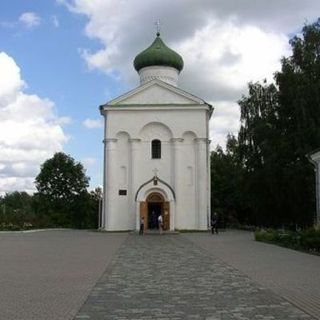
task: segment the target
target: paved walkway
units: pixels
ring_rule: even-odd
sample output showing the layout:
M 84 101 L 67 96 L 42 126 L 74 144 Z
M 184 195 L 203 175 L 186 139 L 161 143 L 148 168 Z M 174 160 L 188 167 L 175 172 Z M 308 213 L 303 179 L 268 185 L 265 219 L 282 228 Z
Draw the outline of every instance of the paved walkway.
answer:
M 126 238 L 128 234 L 110 234 L 84 231 L 67 230 L 63 231 L 45 231 L 29 233 L 0 233 L 0 320 L 68 320 L 73 318 L 102 274 L 121 244 Z
M 214 236 L 207 233 L 191 233 L 176 235 L 149 235 L 141 237 L 135 235 L 66 230 L 64 231 L 47 231 L 31 233 L 0 233 L 0 319 L 15 320 L 123 319 L 208 319 L 215 320 L 238 319 L 282 320 L 320 319 L 320 257 L 306 254 L 254 241 L 251 233 L 235 231 L 230 231 Z
M 235 268 L 216 258 L 190 240 L 188 236 L 172 235 L 159 236 L 151 235 L 147 236 L 130 235 L 119 249 L 118 253 L 95 286 L 85 303 L 81 308 L 75 319 L 92 319 L 96 320 L 105 319 L 120 320 L 133 319 L 196 319 L 227 320 L 231 319 L 246 320 L 269 320 L 273 319 L 282 320 L 299 320 L 312 318 L 269 290 L 261 287 Z M 197 241 L 196 236 L 192 241 Z
M 268 244 L 254 241 L 253 233 L 242 231 L 227 231 L 214 236 L 207 233 L 193 233 L 183 234 L 183 236 L 200 246 L 216 259 L 218 259 L 239 270 L 258 283 L 278 294 L 298 307 L 318 319 L 320 319 L 320 257 Z

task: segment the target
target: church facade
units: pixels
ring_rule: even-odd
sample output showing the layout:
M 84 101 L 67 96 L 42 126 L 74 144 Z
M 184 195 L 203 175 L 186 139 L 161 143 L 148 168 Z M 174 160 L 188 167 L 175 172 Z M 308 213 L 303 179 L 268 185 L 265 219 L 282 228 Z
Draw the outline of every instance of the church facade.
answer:
M 181 56 L 166 46 L 158 33 L 152 45 L 135 57 L 134 66 L 140 77 L 140 85 L 133 90 L 101 106 L 100 111 L 104 118 L 105 126 L 104 135 L 104 187 L 101 229 L 109 231 L 138 230 L 141 217 L 145 222 L 145 229 L 156 229 L 159 214 L 163 218 L 164 230 L 205 230 L 209 227 L 210 217 L 210 176 L 209 141 L 209 120 L 212 114 L 212 106 L 201 99 L 178 88 L 178 78 L 184 64 Z

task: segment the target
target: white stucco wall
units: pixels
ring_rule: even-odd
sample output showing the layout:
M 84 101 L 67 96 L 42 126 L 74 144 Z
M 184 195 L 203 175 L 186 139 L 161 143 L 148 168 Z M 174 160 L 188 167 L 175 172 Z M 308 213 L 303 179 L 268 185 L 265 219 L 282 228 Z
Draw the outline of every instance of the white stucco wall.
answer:
M 177 86 L 178 82 L 178 77 L 179 73 L 177 69 L 171 67 L 161 66 L 150 66 L 148 67 L 143 68 L 139 71 L 140 79 L 140 84 L 143 84 L 151 80 L 155 79 L 159 79 L 172 85 Z
M 138 228 L 139 204 L 134 200 L 139 187 L 154 177 L 155 172 L 160 179 L 169 185 L 175 191 L 175 199 L 166 199 L 170 204 L 170 229 L 207 229 L 209 187 L 208 182 L 208 106 L 204 104 L 197 104 L 184 97 L 177 97 L 175 93 L 162 94 L 158 87 L 156 91 L 161 93 L 162 97 L 152 99 L 162 103 L 172 94 L 176 97 L 170 100 L 180 100 L 180 104 L 166 105 L 161 104 L 148 106 L 145 102 L 150 99 L 147 93 L 135 94 L 131 97 L 126 97 L 125 104 L 119 104 L 112 106 L 106 106 L 102 112 L 106 118 L 105 141 L 106 158 L 105 169 L 106 175 L 104 207 L 105 230 L 129 230 Z M 151 159 L 151 142 L 151 141 L 158 138 L 161 142 L 161 159 Z M 119 189 L 127 190 L 127 196 L 119 196 Z M 165 192 L 166 186 L 160 184 L 156 187 Z M 145 186 L 144 195 L 148 194 L 148 186 Z M 155 91 L 151 88 L 150 92 L 154 95 Z M 150 190 L 155 187 L 150 185 Z M 140 100 L 141 105 L 137 105 Z

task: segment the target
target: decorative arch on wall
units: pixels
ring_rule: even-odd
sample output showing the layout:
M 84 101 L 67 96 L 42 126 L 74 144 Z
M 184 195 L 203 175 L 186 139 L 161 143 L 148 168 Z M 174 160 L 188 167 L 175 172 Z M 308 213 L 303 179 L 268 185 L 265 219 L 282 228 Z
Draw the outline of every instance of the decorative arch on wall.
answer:
M 182 134 L 182 138 L 188 140 L 194 139 L 197 138 L 197 134 L 195 132 L 191 131 L 186 131 Z
M 161 122 L 150 122 L 143 126 L 139 132 L 139 135 L 142 139 L 152 141 L 150 140 L 158 139 L 163 141 L 163 140 L 167 141 L 171 139 L 173 136 L 171 129 L 168 126 Z
M 130 139 L 130 134 L 128 132 L 124 131 L 118 131 L 116 135 L 116 138 L 119 139 L 126 139 L 124 138 Z
M 135 201 L 143 201 L 146 199 L 147 195 L 153 191 L 156 191 L 162 193 L 166 200 L 169 201 L 176 200 L 175 193 L 173 189 L 169 184 L 162 180 L 157 177 L 152 178 L 141 185 L 140 186 L 137 191 L 135 195 Z M 156 186 L 154 183 L 155 179 L 157 182 Z

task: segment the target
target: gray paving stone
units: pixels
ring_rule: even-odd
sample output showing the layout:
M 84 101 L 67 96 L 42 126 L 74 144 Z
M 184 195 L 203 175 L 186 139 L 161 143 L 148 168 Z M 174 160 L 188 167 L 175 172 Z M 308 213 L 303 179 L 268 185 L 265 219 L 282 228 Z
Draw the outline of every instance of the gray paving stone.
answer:
M 315 318 L 320 320 L 320 257 L 273 245 L 255 241 L 252 232 L 241 231 L 237 230 L 228 230 L 225 232 L 220 232 L 219 235 L 212 235 L 209 233 L 187 233 L 182 235 L 207 251 L 214 259 L 218 259 L 239 270 L 260 285 L 270 289 Z
M 194 243 L 179 235 L 161 236 L 144 236 L 130 235 L 122 245 L 117 255 L 101 277 L 74 319 L 79 319 L 86 316 L 90 319 L 120 319 L 124 320 L 131 319 L 195 319 L 236 320 L 255 319 L 268 320 L 275 319 L 279 320 L 284 319 L 300 320 L 312 318 L 270 291 L 258 285 L 236 269 L 213 257 Z
M 121 243 L 126 239 L 127 235 L 123 233 L 119 234 L 111 234 L 85 231 L 67 230 L 22 233 L 0 233 L 0 320 L 72 320 L 79 309 L 117 250 Z M 91 319 L 86 316 L 81 319 Z

